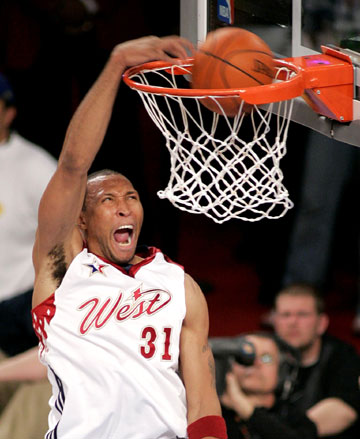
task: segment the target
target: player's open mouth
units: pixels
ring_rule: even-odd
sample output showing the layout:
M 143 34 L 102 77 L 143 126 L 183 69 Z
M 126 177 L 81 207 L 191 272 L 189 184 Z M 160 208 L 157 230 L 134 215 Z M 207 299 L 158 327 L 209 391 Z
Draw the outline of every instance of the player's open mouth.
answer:
M 114 238 L 117 243 L 121 246 L 125 246 L 130 245 L 132 241 L 133 231 L 133 226 L 131 225 L 124 225 L 120 227 L 114 232 Z

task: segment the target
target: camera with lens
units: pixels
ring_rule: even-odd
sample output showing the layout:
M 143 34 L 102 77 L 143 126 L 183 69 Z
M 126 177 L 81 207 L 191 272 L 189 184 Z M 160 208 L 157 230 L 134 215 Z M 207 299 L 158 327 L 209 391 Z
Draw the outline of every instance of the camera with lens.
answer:
M 253 343 L 252 343 L 243 336 L 236 337 L 215 337 L 209 339 L 209 344 L 212 350 L 215 362 L 216 378 L 216 387 L 218 395 L 223 394 L 226 386 L 225 381 L 225 376 L 234 361 L 244 366 L 250 366 L 254 364 L 256 355 L 255 347 Z
M 244 366 L 250 366 L 254 364 L 256 357 L 256 352 L 254 344 L 247 339 L 246 335 L 242 335 L 231 337 L 217 337 L 209 338 L 209 344 L 212 350 L 215 362 L 215 367 L 216 389 L 219 396 L 224 393 L 226 386 L 225 378 L 226 374 L 231 368 L 234 361 Z M 279 349 L 280 357 L 278 386 L 276 392 L 282 400 L 286 400 L 289 396 L 294 386 L 299 368 L 301 357 L 299 350 L 290 346 L 284 341 L 277 336 L 268 334 L 267 337 L 271 337 L 274 341 Z M 246 334 L 251 336 L 251 333 Z

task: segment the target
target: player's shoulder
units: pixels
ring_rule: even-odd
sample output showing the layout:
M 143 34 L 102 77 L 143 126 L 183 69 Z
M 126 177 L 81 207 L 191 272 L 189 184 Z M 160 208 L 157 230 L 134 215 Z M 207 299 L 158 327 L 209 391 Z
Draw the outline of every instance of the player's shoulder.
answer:
M 194 288 L 196 289 L 200 287 L 198 285 L 197 283 L 194 279 L 189 273 L 185 272 L 184 271 L 184 275 L 185 287 Z
M 196 280 L 189 274 L 185 272 L 185 276 L 184 280 L 186 297 L 188 301 L 194 301 L 202 303 L 205 302 L 205 297 L 203 292 L 200 286 Z
M 198 283 L 194 280 L 192 276 L 185 272 L 185 288 L 186 312 L 185 325 L 188 325 L 196 327 L 202 330 L 208 331 L 208 326 L 209 320 L 207 303 L 204 295 Z

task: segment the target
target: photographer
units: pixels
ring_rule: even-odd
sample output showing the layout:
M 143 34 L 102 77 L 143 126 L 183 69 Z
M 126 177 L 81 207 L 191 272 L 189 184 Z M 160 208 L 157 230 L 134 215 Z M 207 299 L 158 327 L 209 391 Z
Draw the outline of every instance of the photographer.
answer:
M 287 397 L 296 376 L 288 375 L 290 370 L 294 371 L 293 367 L 288 367 L 289 353 L 283 351 L 278 342 L 271 334 L 261 333 L 253 333 L 231 339 L 214 339 L 210 340 L 215 358 L 217 369 L 217 389 L 221 397 L 223 415 L 226 421 L 229 439 L 311 439 L 317 437 L 315 424 L 311 420 L 301 413 L 289 412 L 286 402 Z

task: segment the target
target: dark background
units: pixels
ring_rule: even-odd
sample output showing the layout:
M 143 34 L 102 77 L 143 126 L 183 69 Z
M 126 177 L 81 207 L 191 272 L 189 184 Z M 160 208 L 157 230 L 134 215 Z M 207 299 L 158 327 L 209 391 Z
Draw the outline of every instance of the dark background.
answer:
M 145 210 L 145 222 L 140 242 L 160 247 L 169 257 L 184 265 L 187 271 L 200 283 L 208 300 L 211 322 L 210 335 L 229 335 L 258 328 L 261 314 L 269 308 L 273 296 L 280 284 L 289 236 L 296 207 L 281 220 L 264 220 L 258 223 L 251 223 L 235 220 L 219 225 L 202 215 L 193 215 L 176 210 L 168 201 L 158 199 L 155 192 L 165 187 L 169 173 L 169 160 L 162 135 L 149 118 L 137 94 L 122 83 L 119 92 L 109 129 L 104 144 L 90 171 L 106 168 L 116 169 L 129 177 L 140 192 Z M 42 146 L 57 158 L 60 152 L 67 126 L 74 111 L 102 68 L 115 43 L 151 34 L 159 36 L 179 33 L 179 1 L 113 0 L 98 0 L 99 11 L 94 15 L 88 15 L 79 0 L 2 0 L 0 7 L 0 70 L 7 75 L 13 86 L 17 97 L 18 115 L 15 127 L 23 136 Z M 326 299 L 332 320 L 332 331 L 358 344 L 351 334 L 351 326 L 357 294 L 358 254 L 358 228 L 359 214 L 357 188 L 359 184 L 358 177 L 354 174 L 345 192 L 337 222 L 329 271 Z M 308 130 L 292 123 L 288 139 L 288 152 L 282 164 L 286 186 L 296 206 L 301 186 L 301 172 Z

